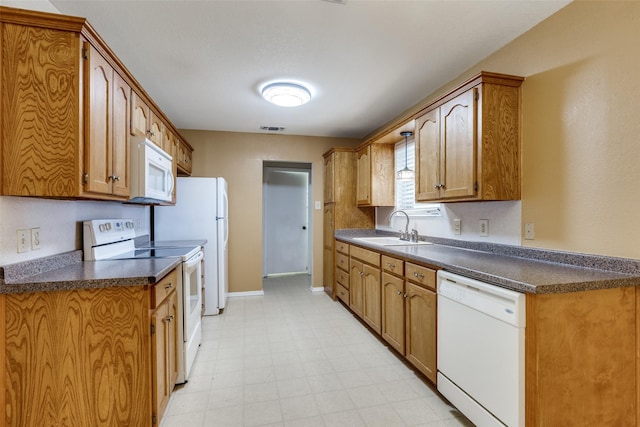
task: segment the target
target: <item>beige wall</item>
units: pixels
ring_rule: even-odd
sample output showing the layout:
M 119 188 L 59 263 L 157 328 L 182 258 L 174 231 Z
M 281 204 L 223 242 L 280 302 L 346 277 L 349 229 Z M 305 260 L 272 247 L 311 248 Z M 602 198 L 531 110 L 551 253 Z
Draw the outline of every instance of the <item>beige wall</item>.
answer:
M 569 251 L 635 258 L 640 258 L 640 128 L 640 118 L 636 109 L 640 103 L 640 58 L 638 44 L 640 40 L 640 1 L 575 1 L 497 52 L 493 54 L 432 95 L 427 100 L 483 70 L 524 76 L 522 109 L 523 113 L 522 153 L 523 157 L 522 223 L 535 223 L 535 240 L 522 240 L 523 245 Z
M 180 132 L 194 148 L 193 176 L 224 177 L 228 180 L 229 194 L 230 239 L 229 248 L 229 275 L 231 292 L 248 292 L 262 289 L 263 258 L 262 253 L 262 173 L 263 161 L 286 161 L 312 163 L 312 200 L 323 201 L 323 153 L 335 146 L 356 146 L 360 141 L 349 139 L 326 138 L 222 132 L 184 130 Z M 313 259 L 312 264 L 312 285 L 322 288 L 322 210 L 314 210 L 312 218 Z

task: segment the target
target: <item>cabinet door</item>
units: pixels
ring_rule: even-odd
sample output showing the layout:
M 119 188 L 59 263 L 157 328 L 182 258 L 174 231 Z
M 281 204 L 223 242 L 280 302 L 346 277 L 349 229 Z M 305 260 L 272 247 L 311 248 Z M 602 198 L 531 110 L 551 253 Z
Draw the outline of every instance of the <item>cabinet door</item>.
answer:
M 162 149 L 163 146 L 163 133 L 164 125 L 160 119 L 151 111 L 149 111 L 149 117 L 147 135 L 149 139 Z
M 381 294 L 380 273 L 380 269 L 367 265 L 363 265 L 363 288 L 364 292 L 363 299 L 363 320 L 375 331 L 379 334 L 381 333 Z
M 440 176 L 443 186 L 441 192 L 442 198 L 470 197 L 475 195 L 477 149 L 476 138 L 477 129 L 476 118 L 476 106 L 475 95 L 478 89 L 474 88 L 462 94 L 441 106 L 441 143 L 440 166 Z
M 133 91 L 131 99 L 131 134 L 135 136 L 140 136 L 145 137 L 147 135 L 150 110 L 144 101 Z
M 436 308 L 436 293 L 406 281 L 406 357 L 415 367 L 434 383 L 436 382 Z
M 382 336 L 395 350 L 404 355 L 405 347 L 405 310 L 404 306 L 405 302 L 404 293 L 404 280 L 400 278 L 387 273 L 382 273 Z
M 334 153 L 325 158 L 324 163 L 324 201 L 326 203 L 334 202 Z
M 177 305 L 178 304 L 177 291 L 175 291 L 167 298 L 168 312 L 167 322 L 168 336 L 168 354 L 169 358 L 168 363 L 168 376 L 169 380 L 168 384 L 168 393 L 171 393 L 177 381 L 179 368 L 179 363 L 177 355 L 180 350 L 177 339 L 178 339 Z
M 364 269 L 363 263 L 352 258 L 350 261 L 350 309 L 361 318 L 363 318 L 364 294 L 364 287 L 363 283 Z
M 334 256 L 334 243 L 333 212 L 334 208 L 333 204 L 325 204 L 323 218 L 323 228 L 324 232 L 323 241 L 323 283 L 325 291 L 333 298 L 335 295 L 334 272 L 335 267 Z
M 356 199 L 358 205 L 369 205 L 371 196 L 370 192 L 371 168 L 370 155 L 371 157 L 371 147 L 367 146 L 357 152 L 357 184 Z
M 435 200 L 440 197 L 440 177 L 439 173 L 440 163 L 440 109 L 437 108 L 428 112 L 416 120 L 416 130 L 415 134 L 416 152 L 416 200 L 422 201 Z
M 85 62 L 88 78 L 87 83 L 89 87 L 85 92 L 85 101 L 88 108 L 86 112 L 85 147 L 85 168 L 86 183 L 85 190 L 89 192 L 107 194 L 112 194 L 112 174 L 111 170 L 112 158 L 110 133 L 111 121 L 110 105 L 112 94 L 113 77 L 114 73 L 112 68 L 109 64 L 89 43 L 84 43 L 87 54 Z
M 151 316 L 152 340 L 152 378 L 153 386 L 152 393 L 153 415 L 159 421 L 165 409 L 169 399 L 172 386 L 170 387 L 171 382 L 170 369 L 171 354 L 170 337 L 170 326 L 168 322 L 169 314 L 169 300 L 167 299 L 157 307 Z
M 130 151 L 129 131 L 130 113 L 131 91 L 129 86 L 118 74 L 114 72 L 113 96 L 112 145 L 112 168 L 113 184 L 112 191 L 114 195 L 129 197 L 130 193 L 129 189 Z

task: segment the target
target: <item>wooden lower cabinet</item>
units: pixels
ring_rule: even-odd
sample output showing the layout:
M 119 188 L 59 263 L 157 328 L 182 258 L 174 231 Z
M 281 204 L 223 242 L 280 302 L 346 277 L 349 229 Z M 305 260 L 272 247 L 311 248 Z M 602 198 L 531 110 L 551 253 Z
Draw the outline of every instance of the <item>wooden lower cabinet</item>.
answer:
M 161 415 L 177 377 L 177 323 L 176 319 L 177 295 L 175 288 L 178 273 L 174 270 L 154 286 L 162 286 L 162 291 L 148 286 L 114 287 L 0 295 L 0 370 L 0 425 L 20 427 L 61 426 L 159 426 Z M 155 325 L 155 333 L 151 333 L 151 325 Z
M 149 292 L 144 286 L 12 294 L 6 296 L 6 344 L 5 358 L 6 414 L 0 425 L 25 427 L 30 426 L 111 426 L 118 425 L 151 426 L 151 366 L 149 330 Z
M 405 267 L 406 277 L 401 276 L 403 261 L 383 256 L 382 293 L 382 337 L 432 382 L 436 383 L 437 370 L 436 365 L 437 344 L 436 337 L 437 311 L 437 298 L 434 289 L 427 288 L 424 284 L 412 283 L 409 279 L 435 285 L 435 270 L 407 262 Z
M 405 349 L 405 301 L 404 278 L 394 276 L 385 272 L 382 276 L 382 336 L 395 350 L 404 355 Z
M 159 424 L 177 380 L 178 373 L 177 346 L 178 327 L 177 314 L 177 274 L 171 274 L 153 286 L 160 289 L 156 294 L 152 288 L 152 296 L 160 294 L 164 298 L 151 313 L 151 352 L 153 389 L 152 394 L 152 419 L 154 424 Z M 152 308 L 154 302 L 152 297 Z
M 358 260 L 350 259 L 350 299 L 349 306 L 352 311 L 361 318 L 363 317 L 364 309 L 364 284 L 363 280 L 364 272 L 364 264 Z
M 436 293 L 413 283 L 406 282 L 406 304 L 405 308 L 406 336 L 406 358 L 421 372 L 435 384 L 437 371 L 436 366 L 436 323 L 437 319 L 436 302 Z
M 350 270 L 349 284 L 350 296 L 350 307 L 353 312 L 363 319 L 366 324 L 379 334 L 381 333 L 381 311 L 380 256 L 378 253 L 357 247 L 351 246 L 351 256 L 349 260 Z

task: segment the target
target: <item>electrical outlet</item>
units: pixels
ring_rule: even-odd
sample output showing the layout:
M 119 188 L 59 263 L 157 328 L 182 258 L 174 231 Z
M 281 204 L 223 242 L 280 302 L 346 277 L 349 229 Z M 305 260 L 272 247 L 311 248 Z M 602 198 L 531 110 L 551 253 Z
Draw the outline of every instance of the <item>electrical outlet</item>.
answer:
M 534 224 L 532 223 L 525 223 L 524 230 L 525 230 L 524 234 L 524 238 L 527 240 L 533 240 L 535 239 L 535 235 Z
M 456 235 L 460 235 L 461 233 L 461 219 L 454 219 L 454 234 Z
M 41 228 L 37 227 L 31 229 L 31 249 L 34 250 L 40 249 L 41 240 L 40 239 L 40 229 Z
M 27 229 L 20 229 L 22 230 L 17 230 L 17 252 L 19 253 L 23 253 L 28 251 L 29 249 L 30 231 Z
M 487 219 L 480 219 L 479 222 L 480 236 L 485 237 L 489 236 L 489 220 Z

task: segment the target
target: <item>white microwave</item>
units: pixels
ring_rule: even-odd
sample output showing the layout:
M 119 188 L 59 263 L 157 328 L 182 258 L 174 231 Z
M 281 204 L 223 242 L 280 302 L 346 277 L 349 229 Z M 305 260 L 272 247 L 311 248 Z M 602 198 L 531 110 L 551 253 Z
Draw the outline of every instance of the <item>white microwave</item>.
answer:
M 131 143 L 131 190 L 130 201 L 136 203 L 152 203 L 167 202 L 172 200 L 172 194 L 174 183 L 174 177 L 172 171 L 172 157 L 151 141 L 145 138 L 132 138 Z

